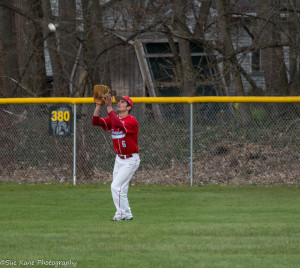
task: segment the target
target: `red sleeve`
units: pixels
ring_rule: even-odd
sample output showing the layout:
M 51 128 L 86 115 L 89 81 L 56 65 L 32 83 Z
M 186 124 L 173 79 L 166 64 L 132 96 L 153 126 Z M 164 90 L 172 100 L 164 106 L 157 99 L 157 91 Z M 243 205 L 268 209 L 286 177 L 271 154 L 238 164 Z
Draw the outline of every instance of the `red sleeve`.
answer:
M 114 111 L 112 111 L 108 114 L 112 125 L 117 128 L 120 128 L 125 130 L 125 133 L 138 133 L 138 125 L 137 121 L 133 116 L 129 115 L 122 120 L 116 115 Z
M 124 126 L 126 133 L 138 133 L 139 129 L 137 119 L 132 116 L 128 115 L 130 116 L 126 117 L 126 120 L 124 120 Z
M 97 126 L 101 126 L 101 128 L 106 131 L 107 131 L 111 129 L 111 124 L 110 119 L 109 117 L 103 118 L 98 117 L 94 116 L 93 115 L 92 121 L 92 125 Z
M 115 113 L 116 112 L 112 111 L 108 113 L 109 117 L 111 121 L 111 123 L 114 127 L 119 128 L 123 128 L 123 125 L 121 121 Z

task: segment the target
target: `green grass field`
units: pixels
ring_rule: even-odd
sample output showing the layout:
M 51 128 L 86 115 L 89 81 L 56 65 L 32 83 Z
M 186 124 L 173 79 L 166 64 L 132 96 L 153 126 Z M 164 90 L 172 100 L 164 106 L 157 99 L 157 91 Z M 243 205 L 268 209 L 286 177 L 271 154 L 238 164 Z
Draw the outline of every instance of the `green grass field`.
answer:
M 133 221 L 112 222 L 108 220 L 115 214 L 110 192 L 110 185 L 36 185 L 0 184 L 0 267 L 15 266 L 66 267 L 125 267 L 300 267 L 300 187 L 275 187 L 203 186 L 199 187 L 177 186 L 130 186 L 129 198 L 134 217 Z M 63 263 L 72 259 L 73 264 Z

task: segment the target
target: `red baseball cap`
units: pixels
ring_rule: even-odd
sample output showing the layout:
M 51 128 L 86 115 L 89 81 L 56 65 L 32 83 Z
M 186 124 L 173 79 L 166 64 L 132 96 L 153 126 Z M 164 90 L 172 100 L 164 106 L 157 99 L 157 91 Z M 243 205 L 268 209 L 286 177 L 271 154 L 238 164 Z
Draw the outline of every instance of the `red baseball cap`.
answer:
M 133 102 L 130 97 L 126 96 L 116 96 L 115 99 L 117 103 L 119 100 L 125 100 L 131 107 L 132 109 L 133 107 Z

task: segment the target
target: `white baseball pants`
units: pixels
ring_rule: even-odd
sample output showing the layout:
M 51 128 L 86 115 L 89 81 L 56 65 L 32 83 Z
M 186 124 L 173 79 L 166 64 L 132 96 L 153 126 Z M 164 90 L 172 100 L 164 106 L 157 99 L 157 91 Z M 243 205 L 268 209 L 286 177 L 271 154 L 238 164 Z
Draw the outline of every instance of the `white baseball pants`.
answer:
M 133 217 L 131 211 L 127 195 L 130 181 L 133 175 L 138 168 L 140 164 L 140 159 L 138 154 L 133 154 L 132 158 L 125 159 L 121 159 L 117 154 L 115 162 L 113 173 L 113 180 L 111 186 L 111 190 L 113 199 L 116 209 L 115 217 L 120 217 L 121 219 L 125 218 L 128 219 Z

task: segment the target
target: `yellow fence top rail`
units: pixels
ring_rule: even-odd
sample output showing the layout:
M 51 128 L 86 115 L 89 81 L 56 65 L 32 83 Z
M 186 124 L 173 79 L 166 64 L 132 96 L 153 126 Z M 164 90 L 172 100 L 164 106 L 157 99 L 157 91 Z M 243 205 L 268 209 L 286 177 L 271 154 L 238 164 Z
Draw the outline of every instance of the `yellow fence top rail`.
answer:
M 190 103 L 188 104 L 197 103 L 207 103 L 211 102 L 220 103 L 241 103 L 243 102 L 248 103 L 252 102 L 253 103 L 285 103 L 300 102 L 300 96 L 296 96 L 292 97 L 288 96 L 284 97 L 259 97 L 249 96 L 245 97 L 219 96 L 211 96 L 205 97 L 200 97 L 132 97 L 133 103 Z M 83 98 L 61 97 L 47 98 L 0 98 L 0 104 L 81 104 L 94 103 L 94 99 L 90 97 L 91 98 Z

